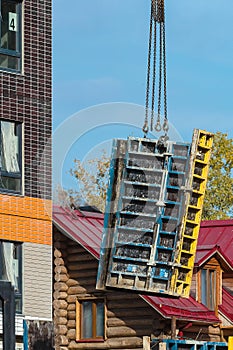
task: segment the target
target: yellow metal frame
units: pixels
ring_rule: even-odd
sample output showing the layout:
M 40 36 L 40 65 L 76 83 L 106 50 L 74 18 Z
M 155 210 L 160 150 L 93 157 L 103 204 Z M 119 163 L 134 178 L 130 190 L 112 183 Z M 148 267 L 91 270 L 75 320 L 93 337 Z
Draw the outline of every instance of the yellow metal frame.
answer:
M 211 133 L 206 131 L 195 129 L 193 136 L 190 163 L 190 173 L 189 180 L 187 184 L 186 203 L 186 211 L 182 222 L 181 231 L 181 238 L 179 252 L 177 256 L 176 263 L 171 282 L 171 288 L 175 294 L 176 293 L 183 297 L 189 297 L 193 271 L 198 238 L 200 226 L 207 180 L 211 150 L 213 143 L 213 139 L 214 135 Z M 192 200 L 192 195 L 196 196 L 196 201 L 194 204 Z M 195 183 L 198 183 L 199 188 L 194 187 Z

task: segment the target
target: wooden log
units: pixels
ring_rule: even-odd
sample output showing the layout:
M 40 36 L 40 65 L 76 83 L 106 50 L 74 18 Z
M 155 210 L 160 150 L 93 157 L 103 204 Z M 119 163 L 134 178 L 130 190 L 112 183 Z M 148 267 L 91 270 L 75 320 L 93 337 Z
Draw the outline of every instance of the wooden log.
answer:
M 115 318 L 108 318 L 107 321 L 107 326 L 110 327 L 131 326 L 129 327 L 140 326 L 144 326 L 144 325 L 149 328 L 148 329 L 152 327 L 152 321 L 153 321 L 151 317 L 147 317 L 149 318 L 128 318 L 124 320 L 125 319 Z
M 55 321 L 56 325 L 66 325 L 68 321 L 67 322 L 67 318 L 63 317 L 56 317 L 54 321 Z
M 76 309 L 76 304 L 74 303 L 70 303 L 68 306 L 67 310 L 70 311 L 75 311 Z
M 76 340 L 72 340 L 70 343 L 69 348 L 67 349 L 72 350 L 77 350 L 75 349 L 85 350 L 83 349 L 87 350 L 91 349 L 92 350 L 102 350 L 111 349 L 107 343 L 105 342 L 101 343 L 87 343 L 83 344 L 81 341 L 80 343 L 75 341 Z
M 86 254 L 86 252 L 83 247 L 82 247 L 78 245 L 77 245 L 74 241 L 75 245 L 70 245 L 69 243 L 68 247 L 68 251 L 69 255 L 77 254 L 81 255 L 82 254 Z
M 60 282 L 67 282 L 69 278 L 67 274 L 64 274 L 56 273 L 54 277 L 55 281 Z
M 71 275 L 73 279 L 74 278 L 80 279 L 84 277 L 85 279 L 88 275 L 88 279 L 91 279 L 89 278 L 94 277 L 93 280 L 96 284 L 97 269 L 89 269 L 91 270 L 87 269 L 86 270 L 74 271 L 69 271 L 70 277 Z
M 64 300 L 54 300 L 53 303 L 53 305 L 56 310 L 59 309 L 67 309 L 68 305 L 68 303 Z
M 96 259 L 91 255 L 92 254 L 87 253 L 83 254 L 69 254 L 67 257 L 68 262 L 73 262 L 88 261 L 92 261 Z
M 53 294 L 53 296 L 55 300 L 62 299 L 67 299 L 68 294 L 65 292 L 55 291 Z
M 108 318 L 113 317 L 120 317 L 118 318 L 125 317 L 134 317 L 138 316 L 142 318 L 146 319 L 149 317 L 151 317 L 151 314 L 148 315 L 147 313 L 147 309 L 139 308 L 140 309 L 135 309 L 135 311 L 132 307 L 131 309 L 115 309 L 107 310 L 107 316 Z
M 85 251 L 83 247 L 77 242 L 72 239 L 69 239 L 69 241 L 67 243 L 68 246 L 71 247 L 77 247 L 77 249 L 84 251 Z
M 145 305 L 143 301 L 138 299 L 134 300 L 132 297 L 132 302 L 128 303 L 130 302 L 128 300 L 124 300 L 114 301 L 115 300 L 107 301 L 108 310 L 109 309 L 126 309 L 124 308 L 130 309 L 145 308 Z
M 69 278 L 69 279 L 66 283 L 68 287 L 75 286 L 79 284 L 77 280 Z
M 149 335 L 148 329 L 145 327 L 146 328 L 141 327 L 139 328 L 132 328 L 124 326 L 119 326 L 121 327 L 113 327 L 107 328 L 106 335 L 107 333 L 107 338 L 112 338 L 129 337 L 138 336 Z
M 76 338 L 76 330 L 74 329 L 69 329 L 67 333 L 67 338 L 70 340 L 75 340 Z
M 73 320 L 68 320 L 67 325 L 68 328 L 71 329 L 75 329 L 76 325 L 76 320 L 74 319 L 75 320 L 71 319 Z
M 59 335 L 66 335 L 68 330 L 66 326 L 67 325 L 57 325 L 53 328 L 55 329 L 55 333 Z
M 175 339 L 176 337 L 176 317 L 174 316 L 172 316 L 171 321 L 171 339 Z
M 68 346 L 62 346 L 58 344 L 60 343 L 57 344 L 55 340 L 55 350 L 68 350 Z
M 54 291 L 64 292 L 68 291 L 69 288 L 65 282 L 55 282 L 54 285 Z
M 69 345 L 69 343 L 68 338 L 64 335 L 59 335 L 57 338 L 57 344 L 58 342 L 60 346 L 65 345 Z
M 67 291 L 68 295 L 76 295 L 86 291 L 87 290 L 83 287 L 79 285 L 75 286 L 73 286 L 69 287 Z
M 67 250 L 67 242 L 65 241 L 57 241 L 55 244 L 55 248 L 61 251 L 62 252 Z
M 56 273 L 63 274 L 67 274 L 67 268 L 64 266 L 56 266 L 54 270 L 55 273 L 58 274 Z
M 211 326 L 211 324 L 208 328 L 208 330 L 210 334 L 214 334 L 215 336 L 215 334 L 219 335 L 221 332 L 220 326 L 219 325 L 217 326 Z
M 54 313 L 53 311 L 54 317 L 67 317 L 67 310 L 65 309 L 54 309 Z
M 107 300 L 111 301 L 122 300 L 139 300 L 145 305 L 143 306 L 150 308 L 146 305 L 148 304 L 142 300 L 142 298 L 137 295 L 132 293 L 133 292 L 126 293 L 118 292 L 117 290 L 117 294 L 115 291 L 114 293 L 110 292 L 110 294 L 108 291 Z
M 77 296 L 75 295 L 68 295 L 67 299 L 67 303 L 70 304 L 72 304 L 76 302 L 77 298 Z
M 72 272 L 71 270 L 70 272 L 70 278 L 77 280 L 79 284 L 87 288 L 90 288 L 91 287 L 95 289 L 96 285 L 96 277 L 92 277 L 90 278 L 85 276 L 85 277 L 80 278 L 80 277 L 79 275 L 77 279 L 77 274 Z
M 68 311 L 67 318 L 70 320 L 75 320 L 76 318 L 76 311 Z
M 59 242 L 64 241 L 68 241 L 69 239 L 63 234 L 59 231 L 57 229 L 55 236 L 54 234 L 54 239 L 56 243 Z
M 57 258 L 61 258 L 62 256 L 62 252 L 57 248 L 55 248 L 54 251 L 54 257 Z
M 142 338 L 138 337 L 133 337 L 129 338 L 125 337 L 127 338 L 118 338 L 110 340 L 109 341 L 110 349 L 113 348 L 117 348 L 121 349 L 132 348 L 142 347 L 143 345 L 143 343 Z
M 58 266 L 65 265 L 64 261 L 62 257 L 58 257 L 60 258 L 55 258 L 54 261 L 55 266 Z
M 213 342 L 220 342 L 221 341 L 221 337 L 219 336 L 210 335 L 210 341 Z
M 78 271 L 89 270 L 94 269 L 96 271 L 98 267 L 98 263 L 95 261 L 92 261 L 88 262 L 74 263 L 70 263 L 69 266 L 69 271 Z
M 201 326 L 193 326 L 184 330 L 185 334 L 187 333 L 191 333 L 198 334 L 198 333 L 203 334 L 207 334 L 220 335 L 221 331 L 220 332 L 220 327 L 207 326 L 203 326 L 199 325 Z
M 119 349 L 128 350 L 130 349 L 135 350 L 139 348 L 142 348 L 143 344 L 142 338 L 138 337 L 125 337 L 127 338 L 122 338 L 108 339 L 104 342 L 102 343 L 85 343 L 85 350 L 89 350 L 90 349 L 94 350 L 115 349 Z M 83 350 L 84 349 L 84 345 L 83 343 L 79 343 L 75 341 L 71 341 L 69 347 L 70 350 L 82 349 Z

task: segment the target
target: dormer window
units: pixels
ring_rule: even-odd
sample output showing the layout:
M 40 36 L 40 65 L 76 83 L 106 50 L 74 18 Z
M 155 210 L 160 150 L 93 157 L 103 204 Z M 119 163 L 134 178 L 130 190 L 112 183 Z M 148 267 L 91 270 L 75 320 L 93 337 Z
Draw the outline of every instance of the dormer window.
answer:
M 217 290 L 216 277 L 217 273 L 216 270 L 208 269 L 203 269 L 201 272 L 201 302 L 211 310 L 215 310 L 216 304 L 216 294 Z
M 221 269 L 219 264 L 216 259 L 212 259 L 209 263 L 204 266 L 199 272 L 198 277 L 198 301 L 205 305 L 209 309 L 217 312 L 219 303 L 221 305 L 220 295 L 221 297 L 220 289 L 221 291 Z

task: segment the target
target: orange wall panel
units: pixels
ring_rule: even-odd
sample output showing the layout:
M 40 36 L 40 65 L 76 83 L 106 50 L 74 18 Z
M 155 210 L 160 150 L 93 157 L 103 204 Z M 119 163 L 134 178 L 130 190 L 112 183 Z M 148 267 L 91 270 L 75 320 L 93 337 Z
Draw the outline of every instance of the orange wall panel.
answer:
M 0 239 L 34 243 L 52 245 L 52 201 L 38 198 L 25 197 L 5 195 L 0 195 Z

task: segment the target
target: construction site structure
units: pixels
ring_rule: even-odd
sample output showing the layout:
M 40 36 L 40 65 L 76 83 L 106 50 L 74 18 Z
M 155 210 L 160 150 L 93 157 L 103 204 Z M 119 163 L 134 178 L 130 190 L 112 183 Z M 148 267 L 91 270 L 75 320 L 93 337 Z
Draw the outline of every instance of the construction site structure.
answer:
M 162 339 L 164 340 L 153 339 L 150 345 L 152 350 L 179 350 L 183 349 L 190 350 L 231 350 L 226 342 L 211 342 L 194 340 L 190 340 L 186 339 L 187 340 L 169 339 Z
M 104 227 L 97 280 L 97 289 L 103 289 L 111 287 L 133 290 L 142 293 L 155 293 L 187 297 L 189 296 L 200 224 L 213 138 L 213 134 L 205 131 L 194 129 L 192 144 L 159 139 L 137 138 L 130 137 L 126 140 L 114 139 L 113 146 Z

